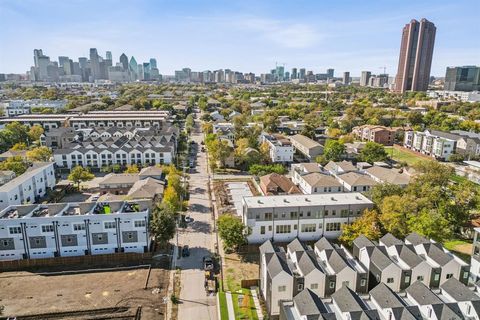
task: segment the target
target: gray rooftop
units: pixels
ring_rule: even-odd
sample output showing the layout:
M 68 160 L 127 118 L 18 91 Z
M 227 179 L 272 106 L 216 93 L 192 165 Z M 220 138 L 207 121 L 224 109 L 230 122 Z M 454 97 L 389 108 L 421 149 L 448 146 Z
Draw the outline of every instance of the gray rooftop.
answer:
M 469 301 L 479 301 L 480 297 L 472 291 L 466 286 L 457 279 L 452 277 L 446 281 L 440 286 L 441 290 L 451 296 L 456 302 Z
M 421 306 L 425 305 L 438 304 L 443 304 L 442 300 L 436 295 L 426 286 L 420 281 L 416 281 L 408 287 L 405 291 L 409 295 Z
M 376 287 L 372 289 L 369 293 L 372 299 L 374 299 L 381 308 L 391 308 L 404 307 L 405 305 L 401 299 L 397 294 L 392 291 L 392 289 L 385 284 L 380 282 Z

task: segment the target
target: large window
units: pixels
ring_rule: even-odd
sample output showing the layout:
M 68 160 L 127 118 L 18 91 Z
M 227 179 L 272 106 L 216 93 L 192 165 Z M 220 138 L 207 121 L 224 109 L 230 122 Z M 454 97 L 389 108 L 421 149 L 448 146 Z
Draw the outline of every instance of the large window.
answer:
M 9 233 L 12 234 L 21 234 L 22 232 L 21 227 L 17 226 L 15 227 L 10 227 L 9 229 Z
M 85 224 L 83 223 L 74 223 L 73 225 L 73 229 L 74 231 L 78 231 L 85 230 Z
M 316 224 L 302 224 L 301 227 L 301 231 L 304 232 L 315 232 L 316 230 Z
M 341 224 L 340 222 L 336 222 L 334 223 L 326 223 L 326 229 L 327 233 L 329 231 L 340 231 L 341 229 Z
M 291 231 L 291 225 L 277 225 L 276 228 L 276 232 L 277 234 L 281 234 L 290 233 Z
M 137 220 L 135 221 L 134 222 L 134 227 L 145 227 L 146 225 L 146 221 L 144 220 Z

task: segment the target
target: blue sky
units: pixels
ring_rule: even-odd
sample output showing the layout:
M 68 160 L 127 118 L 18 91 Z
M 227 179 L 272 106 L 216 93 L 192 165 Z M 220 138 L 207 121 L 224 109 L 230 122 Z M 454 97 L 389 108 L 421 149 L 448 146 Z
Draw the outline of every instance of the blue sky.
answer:
M 433 1 L 429 0 L 378 0 L 328 0 L 243 0 L 239 1 L 173 0 L 169 1 L 155 0 L 94 0 L 0 0 L 0 73 L 24 73 L 33 63 L 33 48 L 40 48 L 55 61 L 59 55 L 66 55 L 75 60 L 80 56 L 88 56 L 89 48 L 96 47 L 102 56 L 110 49 L 116 62 L 122 52 L 135 56 L 137 62 L 147 61 L 151 57 L 156 57 L 161 74 L 173 74 L 174 70 L 187 66 L 200 71 L 209 69 L 228 68 L 245 72 L 263 73 L 274 67 L 276 62 L 285 63 L 287 69 L 304 67 L 315 72 L 325 72 L 325 68 L 334 67 L 337 75 L 344 71 L 350 71 L 353 76 L 358 76 L 361 70 L 381 71 L 380 67 L 385 66 L 391 75 L 396 73 L 402 26 L 412 19 L 427 18 L 438 26 L 432 69 L 432 75 L 444 76 L 446 65 L 480 65 L 479 13 L 480 0 Z

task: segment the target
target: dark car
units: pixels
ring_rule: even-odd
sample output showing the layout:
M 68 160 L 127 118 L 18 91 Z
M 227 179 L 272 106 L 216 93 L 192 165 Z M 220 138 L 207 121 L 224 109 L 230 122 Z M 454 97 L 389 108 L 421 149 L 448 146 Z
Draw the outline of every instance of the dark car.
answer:
M 182 252 L 182 257 L 186 257 L 190 256 L 190 252 L 189 247 L 190 246 L 186 245 L 184 247 L 183 245 Z
M 205 271 L 209 271 L 214 269 L 213 259 L 209 256 L 205 256 L 204 258 L 203 256 L 203 261 L 204 269 Z

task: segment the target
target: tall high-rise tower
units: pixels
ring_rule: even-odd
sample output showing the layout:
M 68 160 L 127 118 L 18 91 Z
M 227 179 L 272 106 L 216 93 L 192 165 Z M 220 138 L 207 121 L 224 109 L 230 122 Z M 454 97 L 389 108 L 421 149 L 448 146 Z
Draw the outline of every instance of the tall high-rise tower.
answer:
M 424 18 L 421 21 L 413 20 L 403 28 L 398 68 L 395 83 L 395 91 L 402 93 L 406 91 L 426 91 L 428 88 L 436 31 L 436 25 Z
M 101 78 L 100 69 L 100 63 L 98 53 L 96 48 L 91 48 L 90 51 L 90 65 L 92 80 L 99 79 Z
M 120 63 L 125 71 L 129 70 L 128 69 L 128 65 L 129 65 L 128 61 L 128 57 L 124 54 L 126 53 L 122 53 L 122 54 L 119 59 Z

